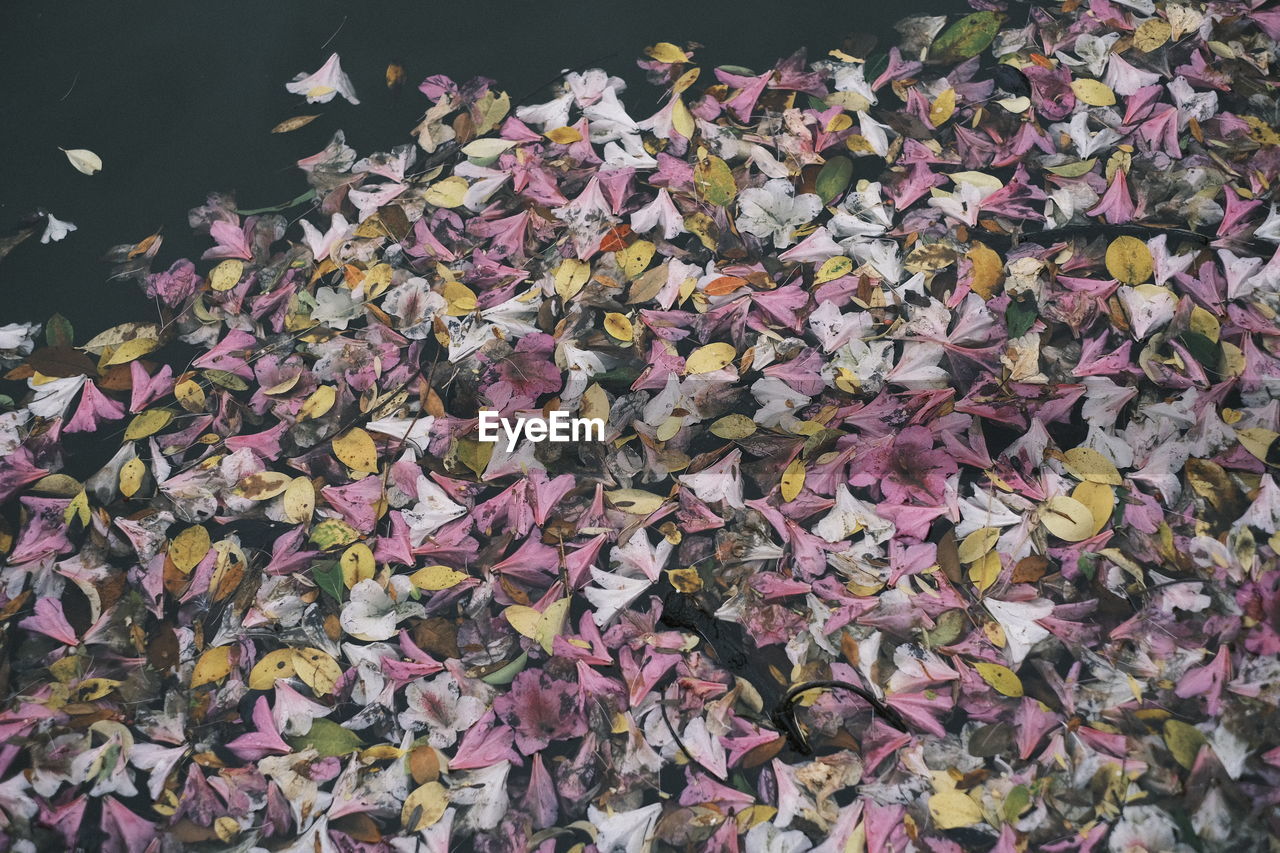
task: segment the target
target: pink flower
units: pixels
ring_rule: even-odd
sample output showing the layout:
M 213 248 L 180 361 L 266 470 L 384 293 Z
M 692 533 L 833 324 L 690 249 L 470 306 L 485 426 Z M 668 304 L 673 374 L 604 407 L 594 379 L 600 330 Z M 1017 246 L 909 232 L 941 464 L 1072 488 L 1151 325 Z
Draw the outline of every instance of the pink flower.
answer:
M 554 680 L 542 670 L 525 670 L 516 676 L 509 693 L 499 696 L 494 704 L 496 712 L 515 729 L 515 744 L 524 754 L 531 755 L 547 747 L 552 741 L 584 735 L 587 729 L 586 720 L 578 706 L 576 686 L 569 682 Z
M 923 503 L 936 504 L 942 500 L 947 478 L 958 470 L 956 461 L 944 450 L 933 450 L 933 436 L 930 430 L 921 426 L 912 426 L 903 430 L 865 455 L 854 458 L 853 469 L 861 468 L 849 481 L 855 485 L 868 485 L 878 483 L 887 501 L 891 503 L 905 503 L 912 500 Z

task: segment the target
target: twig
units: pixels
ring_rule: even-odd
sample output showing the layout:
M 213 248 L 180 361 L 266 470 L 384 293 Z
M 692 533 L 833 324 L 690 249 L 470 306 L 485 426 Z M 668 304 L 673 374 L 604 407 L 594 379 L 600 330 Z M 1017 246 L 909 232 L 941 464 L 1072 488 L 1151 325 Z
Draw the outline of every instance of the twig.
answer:
M 59 100 L 59 102 L 65 101 L 74 89 L 78 81 L 80 75 L 80 71 L 77 71 L 70 86 L 64 95 Z
M 327 40 L 321 45 L 320 49 L 322 50 L 328 46 L 337 36 L 345 25 L 348 18 L 344 15 L 343 19 L 339 26 Z

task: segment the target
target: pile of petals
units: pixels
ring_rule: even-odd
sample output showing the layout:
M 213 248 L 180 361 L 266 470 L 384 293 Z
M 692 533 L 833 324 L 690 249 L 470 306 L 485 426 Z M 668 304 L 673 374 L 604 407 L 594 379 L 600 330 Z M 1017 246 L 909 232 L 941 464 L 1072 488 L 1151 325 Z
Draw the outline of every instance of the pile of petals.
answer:
M 1265 849 L 1280 837 L 1280 484 L 1280 214 L 1270 199 L 1280 174 L 1276 73 L 1280 10 L 1253 3 L 1075 0 L 1054 7 L 974 0 L 972 11 L 904 20 L 888 52 L 848 44 L 811 63 L 801 52 L 767 69 L 700 68 L 694 50 L 660 42 L 639 64 L 664 94 L 656 114 L 633 118 L 620 79 L 595 69 L 567 74 L 547 103 L 518 104 L 487 80 L 422 82 L 428 105 L 410 143 L 363 157 L 337 136 L 299 164 L 311 188 L 293 208 L 249 213 L 217 194 L 189 216 L 211 245 L 200 258 L 161 262 L 159 235 L 111 251 L 116 279 L 137 281 L 160 313 L 79 341 L 65 320 L 0 327 L 0 360 L 25 393 L 0 417 L 0 686 L 0 831 L 5 849 L 403 851 L 1183 851 Z M 480 440 L 483 411 L 513 420 L 561 413 L 605 422 L 601 441 Z M 289 88 L 318 102 L 356 95 L 336 58 Z

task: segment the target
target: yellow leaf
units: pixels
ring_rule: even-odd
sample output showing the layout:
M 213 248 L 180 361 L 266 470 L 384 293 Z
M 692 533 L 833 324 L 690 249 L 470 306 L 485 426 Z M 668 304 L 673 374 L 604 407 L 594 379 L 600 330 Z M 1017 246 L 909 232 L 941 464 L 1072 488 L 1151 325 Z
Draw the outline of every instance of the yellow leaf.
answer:
M 503 610 L 503 615 L 517 632 L 538 642 L 549 655 L 552 651 L 552 642 L 562 628 L 571 600 L 566 597 L 550 604 L 542 613 L 533 608 L 521 605 L 512 605 Z
M 318 696 L 326 695 L 332 692 L 337 682 L 342 677 L 342 671 L 335 659 L 319 649 L 308 647 L 293 651 L 293 666 L 298 677 Z
M 318 114 L 306 115 L 295 116 L 282 121 L 272 128 L 271 133 L 275 134 L 291 132 L 304 126 L 319 117 L 319 113 Z
M 1176 719 L 1167 719 L 1164 723 L 1163 732 L 1165 741 L 1171 754 L 1180 765 L 1187 769 L 1192 768 L 1202 746 L 1206 745 L 1206 739 L 1203 733 L 1191 725 Z
M 309 521 L 313 513 L 315 505 L 315 493 L 314 486 L 308 478 L 300 476 L 293 479 L 283 493 L 282 503 L 286 520 L 294 524 L 301 524 Z
M 631 342 L 634 335 L 634 330 L 631 322 L 625 315 L 615 312 L 605 314 L 604 327 L 608 334 L 616 339 L 627 342 Z
M 672 120 L 672 128 L 680 135 L 686 139 L 692 139 L 696 128 L 695 120 L 681 97 L 676 97 L 673 103 L 671 116 Z
M 126 462 L 121 468 L 119 474 L 119 483 L 121 494 L 127 499 L 133 497 L 141 487 L 147 470 L 145 464 L 139 458 L 135 457 Z
M 655 252 L 655 246 L 652 242 L 645 240 L 638 240 L 624 249 L 614 253 L 616 261 L 628 278 L 633 279 L 640 275 L 648 266 Z
M 331 518 L 318 523 L 310 534 L 310 541 L 323 550 L 345 546 L 359 539 L 359 533 L 341 520 Z
M 729 440 L 735 440 L 747 437 L 755 433 L 757 429 L 755 422 L 748 416 L 739 414 L 732 414 L 721 418 L 711 424 L 710 430 L 713 435 Z
M 645 48 L 646 55 L 655 60 L 662 63 L 675 64 L 689 62 L 689 57 L 685 52 L 674 44 L 667 42 L 661 42 Z
M 130 441 L 145 438 L 156 433 L 167 426 L 172 421 L 173 413 L 166 409 L 150 409 L 135 416 L 125 430 L 124 439 Z
M 151 338 L 136 338 L 122 344 L 113 351 L 108 359 L 104 362 L 104 366 L 111 366 L 128 363 L 158 348 L 160 342 Z
M 621 489 L 604 493 L 605 497 L 613 507 L 627 513 L 637 515 L 647 515 L 655 511 L 663 505 L 664 499 L 657 495 L 637 489 Z
M 552 142 L 560 144 L 571 144 L 581 141 L 583 137 L 579 131 L 572 127 L 565 126 L 548 131 L 545 135 Z
M 1017 674 L 1003 665 L 985 662 L 975 662 L 974 666 L 979 675 L 998 692 L 1006 696 L 1017 698 L 1024 695 L 1023 686 Z
M 975 562 L 993 549 L 1000 536 L 1000 529 L 993 527 L 985 527 L 971 533 L 958 545 L 957 554 L 961 562 L 966 564 Z
M 437 591 L 452 588 L 470 576 L 443 565 L 434 565 L 422 568 L 412 574 L 409 579 L 414 586 L 425 591 Z
M 785 502 L 791 502 L 798 496 L 803 489 L 806 477 L 806 471 L 803 461 L 797 458 L 790 463 L 782 474 L 780 481 L 780 492 Z
M 84 174 L 91 175 L 101 170 L 103 165 L 101 158 L 91 150 L 85 149 L 61 149 L 64 153 L 74 168 Z
M 560 634 L 571 604 L 571 598 L 563 598 L 549 605 L 543 612 L 535 639 L 540 643 L 547 654 L 551 655 L 554 637 Z
M 81 525 L 88 526 L 90 519 L 90 509 L 85 489 L 81 488 L 68 505 L 64 512 L 64 524 L 70 525 L 73 520 L 78 519 Z M 0 546 L 0 550 L 4 550 L 3 546 Z
M 673 85 L 672 92 L 675 96 L 684 92 L 697 80 L 700 75 L 700 68 L 694 68 L 687 71 L 679 77 Z
M 278 679 L 292 678 L 296 673 L 294 665 L 294 649 L 287 648 L 271 652 L 260 659 L 250 672 L 248 683 L 250 689 L 263 691 L 272 689 Z
M 456 281 L 449 281 L 443 286 L 442 293 L 448 304 L 447 310 L 448 316 L 463 316 L 475 311 L 478 305 L 477 296 L 470 288 Z
M 969 580 L 975 584 L 980 592 L 984 592 L 992 586 L 999 578 L 1002 571 L 1002 565 L 998 553 L 994 551 L 990 551 L 972 563 L 968 570 Z
M 1173 30 L 1168 22 L 1158 17 L 1152 17 L 1145 21 L 1134 31 L 1134 46 L 1144 53 L 1150 53 L 1167 43 Z
M 963 792 L 952 790 L 934 793 L 929 800 L 929 812 L 936 826 L 943 830 L 964 827 L 983 822 L 983 813 L 978 804 Z
M 557 268 L 554 275 L 554 283 L 555 291 L 562 301 L 567 301 L 580 292 L 590 276 L 591 269 L 589 263 L 576 259 L 565 259 Z
M 291 483 L 293 479 L 288 474 L 272 471 L 263 471 L 246 477 L 240 480 L 233 489 L 233 493 L 240 497 L 255 501 L 264 501 L 282 494 Z
M 699 592 L 703 587 L 703 581 L 697 570 L 692 567 L 667 570 L 669 581 L 678 592 L 689 594 Z
M 201 525 L 193 525 L 185 529 L 174 538 L 168 549 L 169 557 L 177 568 L 185 574 L 189 574 L 204 559 L 211 547 L 211 538 L 206 528 Z
M 975 242 L 968 251 L 967 255 L 972 267 L 971 289 L 983 299 L 988 300 L 994 296 L 1004 279 L 1003 263 L 999 254 L 982 242 Z
M 442 784 L 436 781 L 431 781 L 419 787 L 406 797 L 402 810 L 402 825 L 409 833 L 415 833 L 430 827 L 440 820 L 449 805 L 448 793 Z
M 221 261 L 211 272 L 209 276 L 209 283 L 211 288 L 216 291 L 229 291 L 237 285 L 243 273 L 244 263 L 238 259 L 231 258 Z
M 368 270 L 362 282 L 367 298 L 371 299 L 379 296 L 389 288 L 392 282 L 393 272 L 392 267 L 386 263 L 378 263 Z
M 1093 526 L 1089 536 L 1097 535 L 1106 525 L 1110 519 L 1115 505 L 1115 494 L 1113 488 L 1108 484 L 1092 481 L 1087 481 L 1079 484 L 1072 492 L 1072 497 L 1088 508 L 1093 518 Z
M 1092 512 L 1084 505 L 1074 498 L 1065 496 L 1056 496 L 1047 501 L 1040 511 L 1040 520 L 1050 533 L 1065 541 L 1076 542 L 1086 539 L 1093 535 L 1094 519 Z
M 376 472 L 378 468 L 377 451 L 372 437 L 363 429 L 356 427 L 332 440 L 332 449 L 337 459 L 350 468 L 359 472 Z
M 1081 78 L 1072 81 L 1071 88 L 1077 98 L 1087 104 L 1093 106 L 1109 106 L 1116 104 L 1116 96 L 1112 89 L 1102 82 L 1086 78 Z
M 361 542 L 357 542 L 348 547 L 341 556 L 340 561 L 344 584 L 349 589 L 362 580 L 373 578 L 376 569 L 376 565 L 373 553 L 367 545 Z
M 224 815 L 217 818 L 214 822 L 214 831 L 219 840 L 223 842 L 230 842 L 240 833 L 241 829 L 239 821 L 232 817 Z
M 203 653 L 196 663 L 192 673 L 191 684 L 192 688 L 217 681 L 227 676 L 231 671 L 230 646 L 222 646 L 208 650 Z
M 1121 283 L 1135 285 L 1145 282 L 1152 276 L 1154 269 L 1153 259 L 1144 241 L 1132 236 L 1121 236 L 1112 241 L 1106 252 L 1105 263 L 1108 272 Z
M 953 115 L 956 105 L 956 93 L 954 89 L 949 87 L 939 94 L 930 107 L 928 116 L 930 123 L 936 128 L 941 126 Z
M 336 390 L 333 386 L 321 385 L 311 394 L 303 404 L 299 412 L 299 419 L 312 419 L 321 417 L 331 409 L 336 399 Z
M 724 160 L 712 155 L 699 160 L 694 169 L 694 186 L 699 195 L 714 205 L 723 206 L 731 202 L 737 195 L 737 186 L 732 170 Z
M 836 256 L 825 261 L 815 277 L 814 284 L 819 285 L 842 277 L 851 273 L 854 268 L 852 260 L 845 256 Z
M 686 362 L 685 371 L 686 375 L 694 375 L 712 372 L 722 369 L 731 363 L 737 355 L 736 350 L 730 343 L 713 343 L 701 347 L 691 353 Z
M 1189 326 L 1192 331 L 1202 335 L 1214 343 L 1219 342 L 1221 333 L 1221 324 L 1213 314 L 1198 306 L 1194 306 L 1189 317 Z
M 429 204 L 438 208 L 455 208 L 461 205 L 469 188 L 467 181 L 459 176 L 452 176 L 430 186 L 423 195 L 424 200 Z
M 1269 464 L 1268 459 L 1271 449 L 1275 444 L 1276 440 L 1280 438 L 1280 434 L 1262 427 L 1254 427 L 1238 431 L 1237 436 L 1242 446 L 1250 453 L 1259 459 Z
M 205 392 L 200 384 L 190 379 L 181 381 L 175 386 L 174 395 L 182 407 L 188 412 L 197 413 L 203 411 L 206 400 Z
M 1121 485 L 1123 481 L 1115 465 L 1098 451 L 1087 447 L 1077 447 L 1064 452 L 1064 465 L 1070 474 L 1080 480 L 1113 485 Z

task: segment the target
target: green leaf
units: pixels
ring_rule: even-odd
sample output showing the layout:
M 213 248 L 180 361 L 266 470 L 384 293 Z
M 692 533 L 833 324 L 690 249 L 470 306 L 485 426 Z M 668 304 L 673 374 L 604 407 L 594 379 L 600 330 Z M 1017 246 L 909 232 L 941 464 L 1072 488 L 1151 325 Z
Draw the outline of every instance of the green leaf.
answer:
M 288 738 L 288 742 L 295 750 L 299 751 L 314 747 L 321 757 L 342 757 L 363 747 L 363 741 L 356 733 L 330 720 L 320 718 L 314 720 L 308 733 L 298 737 Z
M 877 51 L 866 58 L 864 66 L 864 76 L 866 80 L 873 81 L 879 77 L 889 66 L 889 57 L 887 53 Z
M 1038 317 L 1037 304 L 1033 296 L 1028 295 L 1024 298 L 1011 300 L 1005 314 L 1006 325 L 1010 339 L 1020 337 L 1030 329 Z
M 842 193 L 849 185 L 853 171 L 853 163 L 849 158 L 841 156 L 829 158 L 820 171 L 815 184 L 816 191 L 824 204 L 828 204 Z
M 711 204 L 722 207 L 733 201 L 737 194 L 737 186 L 731 169 L 725 161 L 715 156 L 708 156 L 694 167 L 694 185 L 699 194 Z
M 1220 349 L 1216 343 L 1204 335 L 1194 331 L 1185 331 L 1180 336 L 1180 341 L 1202 366 L 1217 365 Z
M 1077 568 L 1085 577 L 1092 581 L 1097 572 L 1097 556 L 1091 553 L 1087 552 L 1080 554 L 1077 561 Z M 1117 508 L 1120 508 L 1121 502 L 1117 501 Z
M 46 341 L 50 347 L 72 347 L 74 339 L 73 326 L 60 312 L 51 316 L 46 325 Z
M 345 587 L 341 565 L 337 560 L 312 564 L 312 579 L 321 590 L 340 603 L 343 599 L 343 594 Z
M 236 213 L 243 216 L 274 212 L 280 212 L 315 199 L 316 195 L 315 190 L 311 189 L 289 202 L 278 205 L 249 210 L 242 210 L 236 209 Z
M 484 683 L 494 686 L 504 686 L 510 684 L 514 679 L 526 666 L 529 654 L 525 652 L 505 666 L 481 678 Z
M 964 17 L 950 26 L 937 37 L 929 48 L 928 62 L 946 64 L 955 63 L 975 56 L 991 44 L 1000 27 L 1002 16 L 992 11 L 980 11 Z
M 1006 820 L 1011 822 L 1017 819 L 1030 804 L 1031 800 L 1030 790 L 1024 785 L 1017 785 L 1011 789 L 1006 796 L 1003 805 L 1003 810 Z
M 1089 158 L 1089 159 L 1061 164 L 1056 166 L 1046 166 L 1046 170 L 1056 175 L 1072 178 L 1082 176 L 1092 170 L 1097 161 L 1097 158 Z

